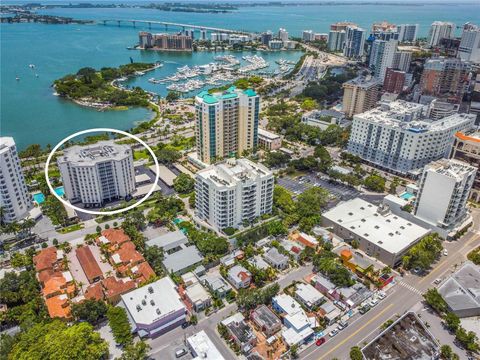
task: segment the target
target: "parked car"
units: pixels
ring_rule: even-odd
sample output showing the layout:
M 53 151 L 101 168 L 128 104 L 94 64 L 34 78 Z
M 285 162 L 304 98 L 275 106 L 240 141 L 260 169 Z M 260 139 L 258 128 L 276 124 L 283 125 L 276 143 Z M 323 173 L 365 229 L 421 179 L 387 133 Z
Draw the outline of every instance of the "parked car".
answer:
M 443 255 L 446 256 L 448 256 L 448 250 L 446 249 L 443 250 Z
M 184 329 L 190 326 L 190 322 L 185 322 L 182 324 L 182 328 Z
M 326 339 L 323 337 L 316 340 L 316 346 L 320 346 L 326 342 Z
M 177 350 L 175 353 L 175 357 L 178 358 L 179 358 L 186 354 L 187 352 L 185 348 L 184 348 Z
M 348 322 L 344 321 L 340 321 L 338 324 L 338 329 L 341 330 L 345 329 L 348 325 Z
M 377 297 L 381 300 L 385 299 L 386 297 L 386 293 L 382 291 L 380 291 L 379 293 L 378 291 Z
M 376 299 L 374 299 L 370 301 L 369 304 L 372 308 L 376 306 L 377 305 L 379 301 Z
M 371 307 L 370 308 L 370 304 L 369 306 L 368 304 L 364 306 L 359 309 L 359 313 L 363 315 L 364 314 L 369 311 Z
M 333 330 L 329 333 L 330 338 L 331 337 L 333 337 L 337 335 L 338 334 L 338 330 L 336 329 L 335 329 Z
M 441 283 L 442 279 L 440 278 L 438 278 L 434 280 L 434 284 L 438 285 L 439 284 Z

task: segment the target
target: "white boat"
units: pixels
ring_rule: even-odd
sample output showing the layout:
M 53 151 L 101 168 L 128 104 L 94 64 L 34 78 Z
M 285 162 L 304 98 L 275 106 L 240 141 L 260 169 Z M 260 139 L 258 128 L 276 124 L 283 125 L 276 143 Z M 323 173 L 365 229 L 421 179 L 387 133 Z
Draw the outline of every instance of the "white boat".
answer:
M 31 69 L 35 68 L 35 65 L 33 64 L 29 64 L 29 66 Z

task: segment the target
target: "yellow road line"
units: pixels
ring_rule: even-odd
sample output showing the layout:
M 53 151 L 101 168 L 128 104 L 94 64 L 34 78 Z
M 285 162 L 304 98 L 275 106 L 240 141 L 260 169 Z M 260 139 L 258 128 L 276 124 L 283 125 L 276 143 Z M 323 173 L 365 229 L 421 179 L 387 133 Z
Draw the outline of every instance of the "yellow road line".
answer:
M 344 339 L 338 344 L 333 348 L 319 358 L 317 359 L 319 360 L 323 359 L 332 352 L 334 351 L 344 344 L 361 331 L 372 322 L 378 318 L 390 308 L 395 305 L 393 304 L 394 303 L 390 304 L 384 309 L 367 322 L 348 337 Z

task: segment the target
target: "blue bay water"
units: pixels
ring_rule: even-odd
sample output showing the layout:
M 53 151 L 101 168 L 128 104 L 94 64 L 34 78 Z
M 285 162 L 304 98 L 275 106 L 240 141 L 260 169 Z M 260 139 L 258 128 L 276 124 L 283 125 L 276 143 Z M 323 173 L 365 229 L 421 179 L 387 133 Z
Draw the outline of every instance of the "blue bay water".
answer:
M 216 53 L 203 52 L 190 54 L 130 51 L 125 48 L 138 42 L 138 31 L 147 27 L 85 25 L 1 24 L 0 28 L 1 34 L 1 66 L 0 131 L 2 136 L 13 136 L 21 149 L 31 143 L 55 144 L 73 132 L 94 127 L 111 127 L 119 129 L 128 129 L 138 122 L 149 118 L 151 114 L 146 109 L 133 109 L 126 111 L 110 111 L 102 112 L 82 107 L 54 96 L 51 86 L 53 80 L 87 65 L 93 67 L 116 66 L 129 62 L 131 57 L 136 61 L 165 61 L 164 67 L 131 82 L 163 95 L 167 92 L 163 85 L 152 85 L 145 80 L 151 76 L 158 78 L 172 74 L 179 66 L 204 64 L 212 61 Z M 427 4 L 419 6 L 412 4 L 406 6 L 390 5 L 360 5 L 356 6 L 335 4 L 330 5 L 292 6 L 261 6 L 241 8 L 236 12 L 224 14 L 211 14 L 166 12 L 148 9 L 52 9 L 42 11 L 45 13 L 82 19 L 136 19 L 157 20 L 254 31 L 275 30 L 283 26 L 294 36 L 299 36 L 303 29 L 311 29 L 317 32 L 328 32 L 330 23 L 343 20 L 353 21 L 366 28 L 370 28 L 372 22 L 386 20 L 395 23 L 420 23 L 420 36 L 427 36 L 429 25 L 436 20 L 448 20 L 460 25 L 468 21 L 480 24 L 480 2 L 466 4 Z M 275 53 L 258 53 L 272 63 L 279 58 L 295 60 L 301 55 L 297 52 L 279 52 Z M 162 32 L 164 27 L 152 27 L 152 31 Z M 32 63 L 37 67 L 33 70 L 27 66 Z M 15 81 L 17 75 L 21 80 Z

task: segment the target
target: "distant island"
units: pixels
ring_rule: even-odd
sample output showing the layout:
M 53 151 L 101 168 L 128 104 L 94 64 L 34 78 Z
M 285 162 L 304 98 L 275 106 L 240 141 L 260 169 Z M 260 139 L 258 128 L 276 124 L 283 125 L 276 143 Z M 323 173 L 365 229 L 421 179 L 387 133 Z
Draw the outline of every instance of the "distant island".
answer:
M 139 87 L 128 89 L 118 84 L 131 76 L 142 75 L 146 72 L 154 69 L 160 65 L 152 63 L 129 63 L 131 64 L 122 65 L 117 68 L 107 67 L 98 70 L 88 67 L 82 68 L 75 74 L 70 74 L 54 81 L 53 85 L 57 94 L 60 96 L 73 101 L 80 105 L 91 107 L 101 110 L 132 106 L 150 107 L 150 94 Z
M 85 20 L 75 19 L 68 17 L 34 14 L 29 12 L 24 12 L 20 13 L 16 12 L 14 16 L 1 17 L 1 23 L 33 23 L 56 24 L 91 24 L 95 22 L 92 20 Z

